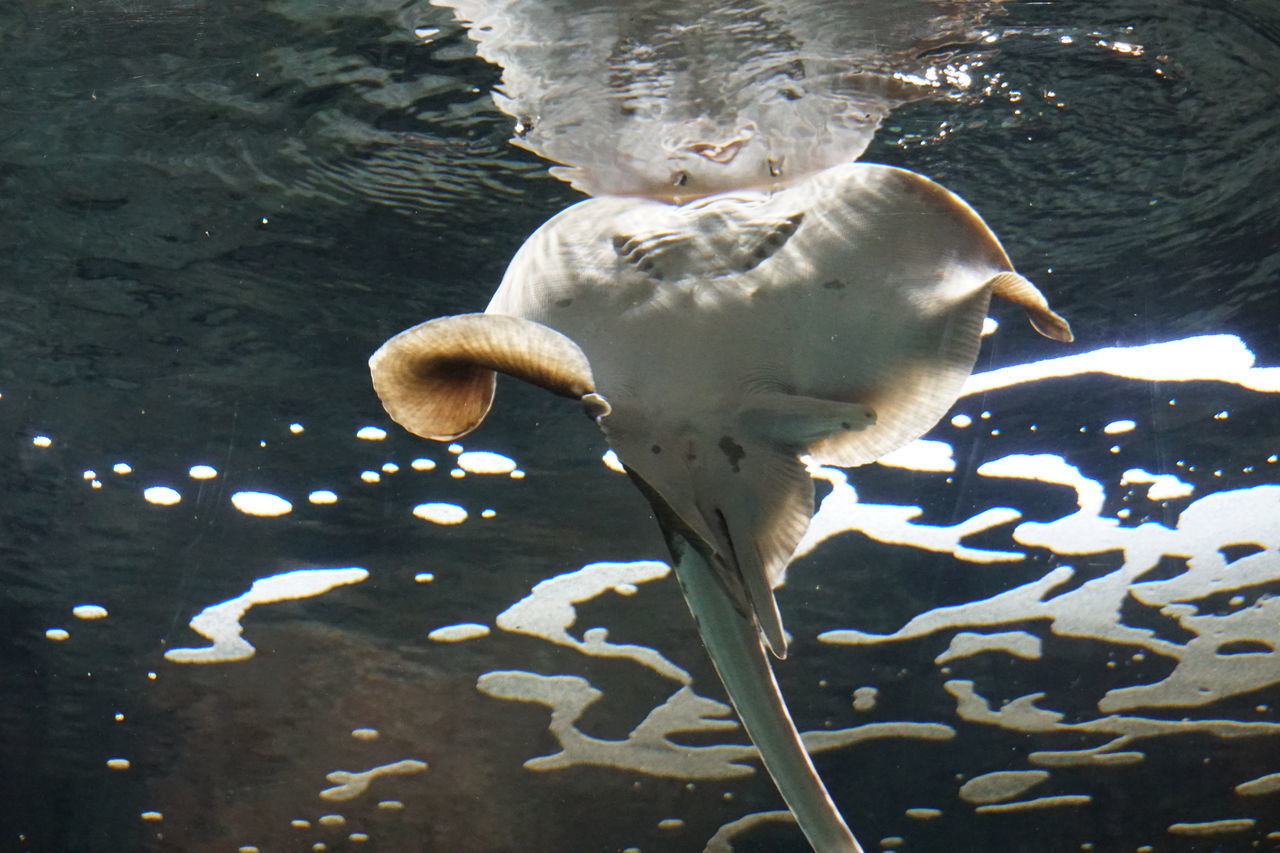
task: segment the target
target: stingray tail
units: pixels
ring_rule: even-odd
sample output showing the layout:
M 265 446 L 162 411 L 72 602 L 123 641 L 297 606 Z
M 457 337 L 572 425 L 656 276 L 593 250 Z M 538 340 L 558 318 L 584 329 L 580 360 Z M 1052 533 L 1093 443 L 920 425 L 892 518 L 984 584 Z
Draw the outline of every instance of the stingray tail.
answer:
M 828 793 L 803 744 L 780 691 L 751 613 L 744 613 L 738 601 L 703 553 L 667 523 L 662 524 L 675 559 L 675 570 L 702 639 L 741 722 L 760 753 L 764 765 L 816 853 L 864 853 Z

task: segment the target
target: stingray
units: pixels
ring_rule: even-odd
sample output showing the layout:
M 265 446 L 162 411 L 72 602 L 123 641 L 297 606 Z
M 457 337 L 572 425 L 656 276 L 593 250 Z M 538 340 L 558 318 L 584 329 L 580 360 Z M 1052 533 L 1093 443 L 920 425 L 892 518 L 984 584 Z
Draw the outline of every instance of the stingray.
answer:
M 993 232 L 964 200 L 919 174 L 887 166 L 856 163 L 834 166 L 782 188 L 721 192 L 681 203 L 641 196 L 591 198 L 568 208 L 540 227 L 518 251 L 485 312 L 432 319 L 392 337 L 369 359 L 375 388 L 391 418 L 418 436 L 449 442 L 476 428 L 491 408 L 498 371 L 581 402 L 654 509 L 698 630 L 741 721 L 804 833 L 819 852 L 861 851 L 809 759 L 779 691 L 766 650 L 783 659 L 789 641 L 773 594 L 814 511 L 814 489 L 806 464 L 854 466 L 869 462 L 927 432 L 954 403 L 975 361 L 991 295 L 1022 305 L 1041 335 L 1070 342 L 1071 330 L 1032 283 L 1017 273 Z

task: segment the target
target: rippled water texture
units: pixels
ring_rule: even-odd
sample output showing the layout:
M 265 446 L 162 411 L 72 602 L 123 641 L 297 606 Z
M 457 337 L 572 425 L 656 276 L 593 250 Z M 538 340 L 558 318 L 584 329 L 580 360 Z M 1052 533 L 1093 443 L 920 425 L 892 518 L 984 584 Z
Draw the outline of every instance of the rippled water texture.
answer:
M 391 333 L 427 317 L 482 309 L 524 237 L 579 196 L 532 153 L 508 144 L 517 121 L 493 106 L 502 71 L 482 60 L 449 8 L 381 2 L 146 3 L 21 0 L 0 5 L 0 610 L 1 849 L 39 851 L 202 850 L 805 851 L 722 699 L 641 496 L 608 465 L 599 433 L 571 404 L 506 382 L 492 417 L 458 446 L 426 445 L 390 425 L 370 387 L 364 360 Z M 794 649 L 777 673 L 835 800 L 871 850 L 1246 851 L 1280 844 L 1280 346 L 1277 342 L 1280 19 L 1271 3 L 1048 3 L 1005 3 L 947 55 L 968 79 L 890 112 L 863 157 L 934 177 L 974 205 L 1078 333 L 1070 348 L 1039 340 L 1015 310 L 998 305 L 969 392 L 925 440 L 864 469 L 814 469 L 821 508 L 779 598 Z

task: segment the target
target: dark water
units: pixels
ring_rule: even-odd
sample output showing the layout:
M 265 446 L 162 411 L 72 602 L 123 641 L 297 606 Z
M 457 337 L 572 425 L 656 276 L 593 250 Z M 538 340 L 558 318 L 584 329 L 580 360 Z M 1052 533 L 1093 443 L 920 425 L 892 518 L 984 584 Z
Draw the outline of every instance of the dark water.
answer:
M 662 543 L 643 499 L 599 462 L 604 441 L 572 405 L 506 382 L 493 417 L 463 444 L 511 456 L 528 476 L 451 475 L 452 454 L 392 429 L 369 385 L 364 360 L 389 334 L 429 316 L 481 309 L 525 236 L 579 196 L 507 140 L 512 124 L 488 99 L 499 72 L 479 59 L 447 10 L 409 2 L 43 2 L 0 5 L 0 526 L 0 757 L 0 849 L 41 851 L 236 850 L 698 851 L 729 820 L 782 807 L 764 775 L 695 779 L 670 769 L 679 757 L 721 767 L 702 746 L 745 742 L 737 731 L 671 731 L 645 749 L 621 742 L 680 685 L 634 657 L 594 655 L 496 621 L 539 582 L 597 562 L 663 559 Z M 1246 374 L 1197 349 L 1186 365 L 1165 354 L 1129 377 L 1088 372 L 969 395 L 929 438 L 950 445 L 954 471 L 875 465 L 848 473 L 863 508 L 919 507 L 911 522 L 838 514 L 839 477 L 828 509 L 845 530 L 797 561 L 779 598 L 795 648 L 778 673 L 802 730 L 841 730 L 867 723 L 935 724 L 819 753 L 818 764 L 848 820 L 868 849 L 1029 851 L 1238 851 L 1279 848 L 1280 684 L 1280 419 L 1275 372 Z M 1280 12 L 1272 2 L 1152 4 L 1008 3 L 967 96 L 911 104 L 892 114 L 863 159 L 909 167 L 943 183 L 974 204 L 1078 333 L 1070 349 L 1036 338 L 1015 311 L 999 307 L 977 370 L 1208 335 L 1234 336 L 1265 367 L 1279 365 Z M 571 634 L 605 625 L 610 643 L 648 646 L 691 674 L 698 695 L 722 696 L 669 576 L 580 602 Z M 245 594 L 256 581 L 298 569 L 364 567 L 369 577 L 320 595 L 257 605 L 242 620 L 253 658 L 198 666 L 165 659 L 166 649 L 208 645 L 186 625 L 201 609 Z M 537 771 L 521 764 L 560 751 L 529 673 L 585 679 L 558 683 L 561 698 L 589 682 L 601 695 L 560 732 L 603 763 Z M 426 771 L 381 777 L 354 800 L 321 799 L 334 770 L 361 771 L 407 759 L 427 762 Z M 1074 797 L 1002 812 L 966 781 L 1004 770 L 1031 787 L 1004 798 Z M 795 826 L 771 822 L 739 837 L 736 851 L 806 850 Z M 287 498 L 292 513 L 256 518 L 230 502 L 242 490 Z M 410 514 L 427 500 L 466 507 L 464 524 L 439 526 Z M 429 640 L 429 631 L 462 622 L 489 625 L 490 635 L 454 644 Z M 1178 478 L 1171 497 L 1152 500 L 1132 469 Z M 1018 514 L 950 536 L 938 532 L 1000 506 Z M 958 654 L 964 634 L 1001 635 L 980 654 Z M 956 544 L 1026 557 L 964 559 Z M 151 485 L 179 490 L 175 506 L 146 500 Z M 106 619 L 78 619 L 73 606 L 103 605 Z M 861 687 L 878 689 L 873 708 L 853 707 Z M 355 437 L 368 424 L 389 429 L 382 441 Z M 321 488 L 340 496 L 333 506 L 308 501 Z M 490 673 L 512 671 L 505 700 Z M 638 769 L 646 754 L 668 775 Z

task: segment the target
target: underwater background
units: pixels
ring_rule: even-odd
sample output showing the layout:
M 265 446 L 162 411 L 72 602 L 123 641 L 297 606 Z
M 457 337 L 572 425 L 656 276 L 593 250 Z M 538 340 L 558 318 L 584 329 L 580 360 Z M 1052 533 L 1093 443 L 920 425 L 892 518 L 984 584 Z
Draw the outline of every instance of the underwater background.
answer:
M 662 539 L 642 496 L 603 461 L 604 439 L 574 405 L 513 381 L 501 381 L 493 416 L 455 447 L 425 443 L 392 426 L 369 385 L 366 358 L 388 336 L 425 318 L 482 309 L 525 236 L 581 196 L 508 141 L 514 124 L 489 99 L 501 71 L 481 60 L 449 10 L 417 2 L 308 0 L 9 2 L 0 7 L 0 767 L 0 851 L 803 851 L 808 849 L 733 719 L 668 567 Z M 821 509 L 778 597 L 794 645 L 777 676 L 835 800 L 868 850 L 1233 851 L 1280 849 L 1280 149 L 1280 8 L 1273 2 L 1009 2 L 955 58 L 969 85 L 893 111 L 861 159 L 906 167 L 938 180 L 973 205 L 1077 332 L 1069 347 L 1039 339 L 1014 306 L 997 305 L 968 393 L 924 440 L 863 469 L 815 469 Z

